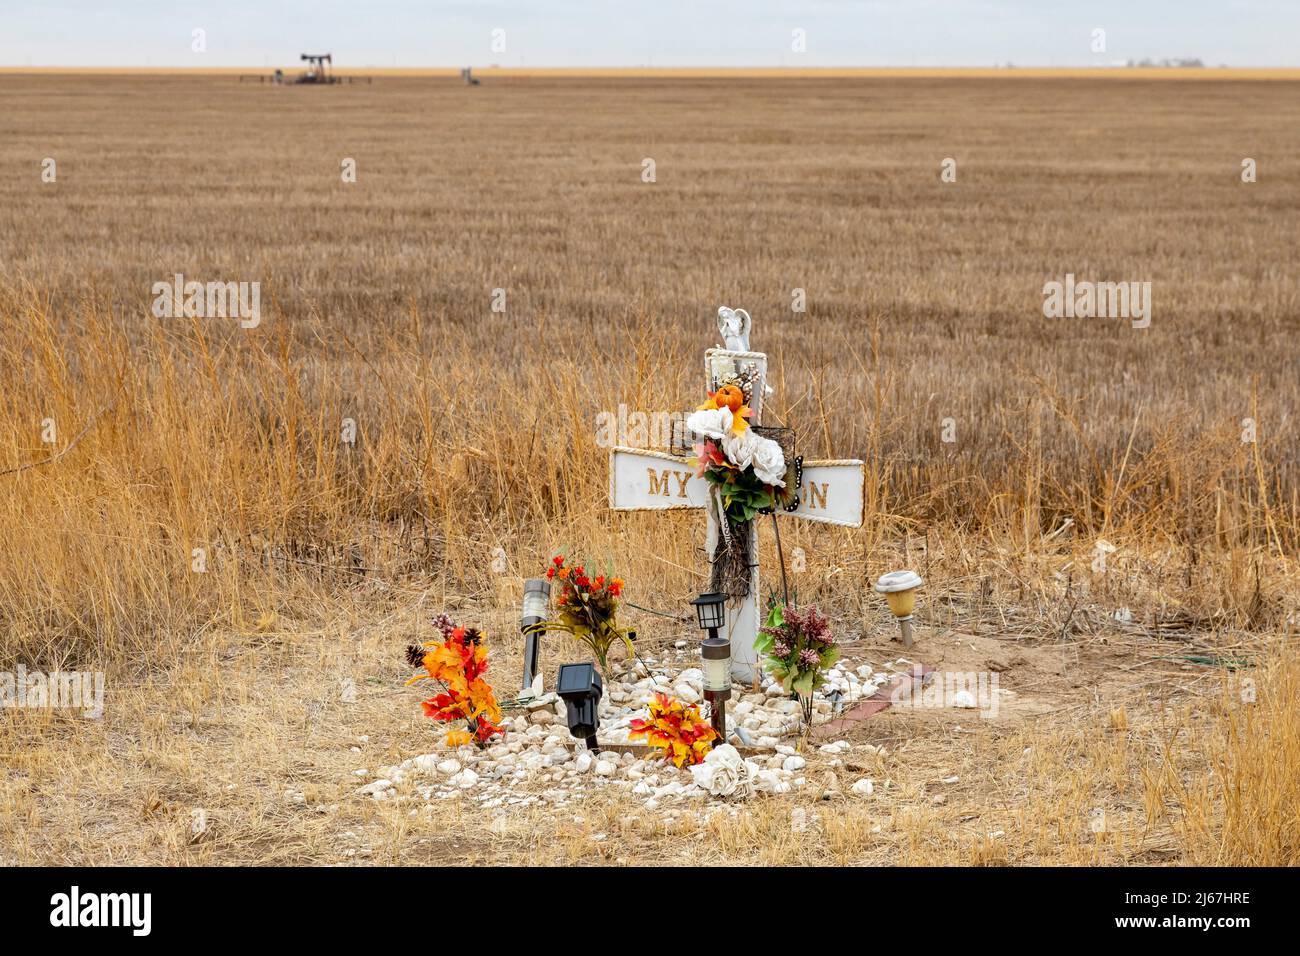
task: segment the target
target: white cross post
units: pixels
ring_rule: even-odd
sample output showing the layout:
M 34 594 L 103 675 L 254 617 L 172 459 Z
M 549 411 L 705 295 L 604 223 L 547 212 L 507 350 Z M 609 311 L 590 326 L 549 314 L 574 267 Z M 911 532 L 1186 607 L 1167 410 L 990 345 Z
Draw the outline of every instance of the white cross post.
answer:
M 711 508 L 707 508 L 710 484 L 706 479 L 697 477 L 685 458 L 662 452 L 617 446 L 611 449 L 609 501 L 613 510 L 665 510 L 685 508 L 705 508 L 708 518 L 706 546 L 708 556 L 713 556 L 721 530 Z M 863 521 L 864 473 L 862 460 L 805 461 L 796 516 L 812 521 L 859 528 Z M 760 623 L 758 607 L 757 518 L 749 524 L 750 543 L 749 554 L 756 556 L 747 596 L 740 602 L 728 604 L 726 631 L 732 647 L 732 677 L 743 682 L 752 682 L 759 672 L 755 643 Z M 762 374 L 753 387 L 751 424 L 759 424 L 766 381 L 766 355 L 741 348 L 710 349 L 705 354 L 706 385 L 711 386 L 719 369 L 739 363 L 755 363 Z M 743 340 L 723 332 L 729 346 L 747 345 L 749 320 L 746 314 Z

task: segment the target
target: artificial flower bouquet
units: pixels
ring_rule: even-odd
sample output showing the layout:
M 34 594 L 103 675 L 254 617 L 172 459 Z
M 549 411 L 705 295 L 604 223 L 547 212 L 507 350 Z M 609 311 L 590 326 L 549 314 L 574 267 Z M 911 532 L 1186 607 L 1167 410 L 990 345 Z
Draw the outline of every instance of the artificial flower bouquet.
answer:
M 697 707 L 657 692 L 649 705 L 649 715 L 647 720 L 633 719 L 630 723 L 629 740 L 645 739 L 649 746 L 664 749 L 664 758 L 678 767 L 698 764 L 705 759 L 719 735 L 710 723 L 702 718 Z
M 776 489 L 786 487 L 786 469 L 785 455 L 779 443 L 756 432 L 749 422 L 752 415 L 743 383 L 727 383 L 719 386 L 699 408 L 687 418 L 686 427 L 704 439 L 694 446 L 695 456 L 691 461 L 698 477 L 705 477 L 719 492 L 724 513 L 731 523 L 738 525 L 751 521 L 760 512 L 773 507 L 776 502 Z
M 624 585 L 623 579 L 602 574 L 590 576 L 582 564 L 567 565 L 564 556 L 556 555 L 546 573 L 547 579 L 560 581 L 560 591 L 555 600 L 556 611 L 553 619 L 534 625 L 537 630 L 559 630 L 567 633 L 590 649 L 600 665 L 601 672 L 608 678 L 608 651 L 615 641 L 622 640 L 630 657 L 636 655 L 629 630 L 618 627 L 617 614 Z
M 407 648 L 407 660 L 414 667 L 423 667 L 426 672 L 410 679 L 408 684 L 430 679 L 442 683 L 444 691 L 422 702 L 425 715 L 437 721 L 453 723 L 463 721 L 466 729 L 450 729 L 445 740 L 452 747 L 473 743 L 483 749 L 494 734 L 502 734 L 501 711 L 491 686 L 483 677 L 488 667 L 487 648 L 478 629 L 459 627 L 444 613 L 434 619 L 434 625 L 441 635 L 441 640 Z
M 764 666 L 781 684 L 784 692 L 798 695 L 806 728 L 811 725 L 814 691 L 825 683 L 827 670 L 837 661 L 840 652 L 827 620 L 814 606 L 802 613 L 778 602 L 773 604 L 755 642 L 755 650 L 765 657 Z

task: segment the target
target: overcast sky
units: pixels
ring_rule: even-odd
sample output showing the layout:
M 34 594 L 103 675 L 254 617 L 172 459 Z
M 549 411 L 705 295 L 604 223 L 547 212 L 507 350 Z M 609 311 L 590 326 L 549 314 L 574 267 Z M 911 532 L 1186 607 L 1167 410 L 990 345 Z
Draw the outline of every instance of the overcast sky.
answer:
M 0 0 L 0 65 L 259 66 L 290 64 L 302 52 L 334 52 L 337 65 L 352 66 L 987 66 L 1077 66 L 1119 63 L 1130 59 L 1199 58 L 1207 65 L 1300 67 L 1300 0 L 753 0 L 277 0 L 211 0 L 202 3 L 155 0 Z M 192 51 L 195 29 L 206 30 L 206 52 Z M 1105 30 L 1105 52 L 1093 52 L 1093 30 Z M 796 30 L 804 31 L 806 52 L 792 50 Z M 494 32 L 504 41 L 505 51 L 493 51 Z

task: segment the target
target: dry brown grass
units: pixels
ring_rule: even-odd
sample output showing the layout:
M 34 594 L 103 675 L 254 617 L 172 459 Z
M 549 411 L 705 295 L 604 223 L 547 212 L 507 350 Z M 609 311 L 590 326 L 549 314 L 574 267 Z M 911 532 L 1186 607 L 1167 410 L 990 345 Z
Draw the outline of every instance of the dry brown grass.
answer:
M 107 669 L 110 713 L 100 725 L 5 712 L 0 732 L 9 772 L 0 801 L 0 829 L 19 861 L 298 862 L 341 860 L 353 828 L 377 859 L 668 860 L 778 862 L 1296 862 L 1294 689 L 1295 546 L 1300 536 L 1294 381 L 1299 112 L 1293 83 L 928 79 L 722 81 L 505 79 L 476 89 L 416 78 L 334 90 L 244 88 L 220 78 L 1 76 L 0 200 L 0 471 L 63 456 L 1 477 L 0 662 Z M 1008 683 L 1044 706 L 1005 725 L 960 730 L 908 713 L 880 718 L 897 745 L 879 774 L 896 784 L 870 804 L 834 805 L 801 841 L 788 835 L 788 802 L 772 800 L 738 821 L 662 821 L 596 800 L 583 821 L 514 819 L 502 833 L 452 807 L 420 820 L 351 798 L 351 771 L 428 750 L 430 734 L 398 689 L 398 649 L 427 610 L 452 604 L 508 636 L 519 582 L 556 549 L 579 548 L 624 570 L 644 604 L 676 608 L 699 584 L 700 517 L 608 514 L 604 452 L 592 440 L 599 410 L 675 411 L 694 404 L 712 310 L 721 302 L 749 307 L 774 370 L 774 413 L 797 428 L 801 452 L 867 458 L 869 514 L 861 532 L 787 526 L 785 545 L 807 550 L 799 595 L 821 603 L 881 661 L 888 635 L 862 584 L 899 561 L 922 566 L 933 652 L 968 635 L 1055 656 Z M 1064 275 L 1154 281 L 1153 326 L 1041 318 L 1041 283 Z M 263 282 L 263 325 L 150 318 L 150 285 L 171 276 Z M 1259 662 L 1256 705 L 1235 708 L 1205 673 L 1158 661 L 1186 650 L 1246 653 Z M 209 842 L 187 843 L 184 809 L 201 804 L 219 821 Z M 1107 575 L 1088 568 L 1098 536 L 1117 544 Z M 677 632 L 647 617 L 645 640 L 665 645 Z M 1242 156 L 1260 160 L 1260 183 L 1238 182 Z M 342 678 L 364 689 L 354 708 L 336 700 Z M 938 162 L 958 158 L 959 184 L 939 184 Z M 513 681 L 518 651 L 504 642 L 498 669 Z M 59 183 L 41 184 L 39 159 L 57 157 Z M 359 183 L 339 182 L 342 157 L 358 159 Z M 1257 445 L 1237 439 L 1245 416 L 1260 422 Z M 936 804 L 935 781 L 956 774 L 959 788 Z M 312 791 L 305 808 L 282 801 L 285 786 Z M 790 312 L 791 288 L 808 290 L 809 313 Z M 640 182 L 641 158 L 656 158 L 659 182 Z M 343 418 L 358 423 L 356 446 L 338 441 Z M 495 287 L 507 290 L 507 314 L 488 311 Z M 44 418 L 59 427 L 54 448 L 39 441 Z M 947 416 L 957 420 L 957 444 L 938 440 Z M 1107 617 L 1119 606 L 1134 610 L 1130 629 Z M 207 573 L 191 572 L 193 548 L 208 553 Z M 360 733 L 384 752 L 349 753 Z M 1109 822 L 1100 836 L 1087 823 L 1100 807 Z

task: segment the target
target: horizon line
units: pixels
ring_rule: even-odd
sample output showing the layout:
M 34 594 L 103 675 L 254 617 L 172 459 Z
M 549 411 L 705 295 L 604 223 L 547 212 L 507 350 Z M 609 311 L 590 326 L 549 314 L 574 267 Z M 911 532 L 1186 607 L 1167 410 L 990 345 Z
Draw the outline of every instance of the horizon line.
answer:
M 1068 67 L 963 66 L 959 67 L 907 66 L 869 67 L 784 67 L 780 66 L 694 67 L 613 66 L 609 67 L 505 67 L 499 66 L 471 67 L 472 73 L 486 77 L 521 77 L 590 78 L 594 77 L 759 78 L 804 77 L 848 78 L 897 77 L 1077 77 L 1100 76 L 1140 79 L 1214 79 L 1219 78 L 1300 80 L 1300 67 L 1206 67 L 1101 65 Z M 168 75 L 251 76 L 272 75 L 276 66 L 36 66 L 0 65 L 0 74 L 67 75 Z M 342 76 L 458 78 L 463 67 L 386 67 L 346 66 L 332 68 L 331 73 Z M 287 75 L 304 68 L 297 62 L 279 68 Z

